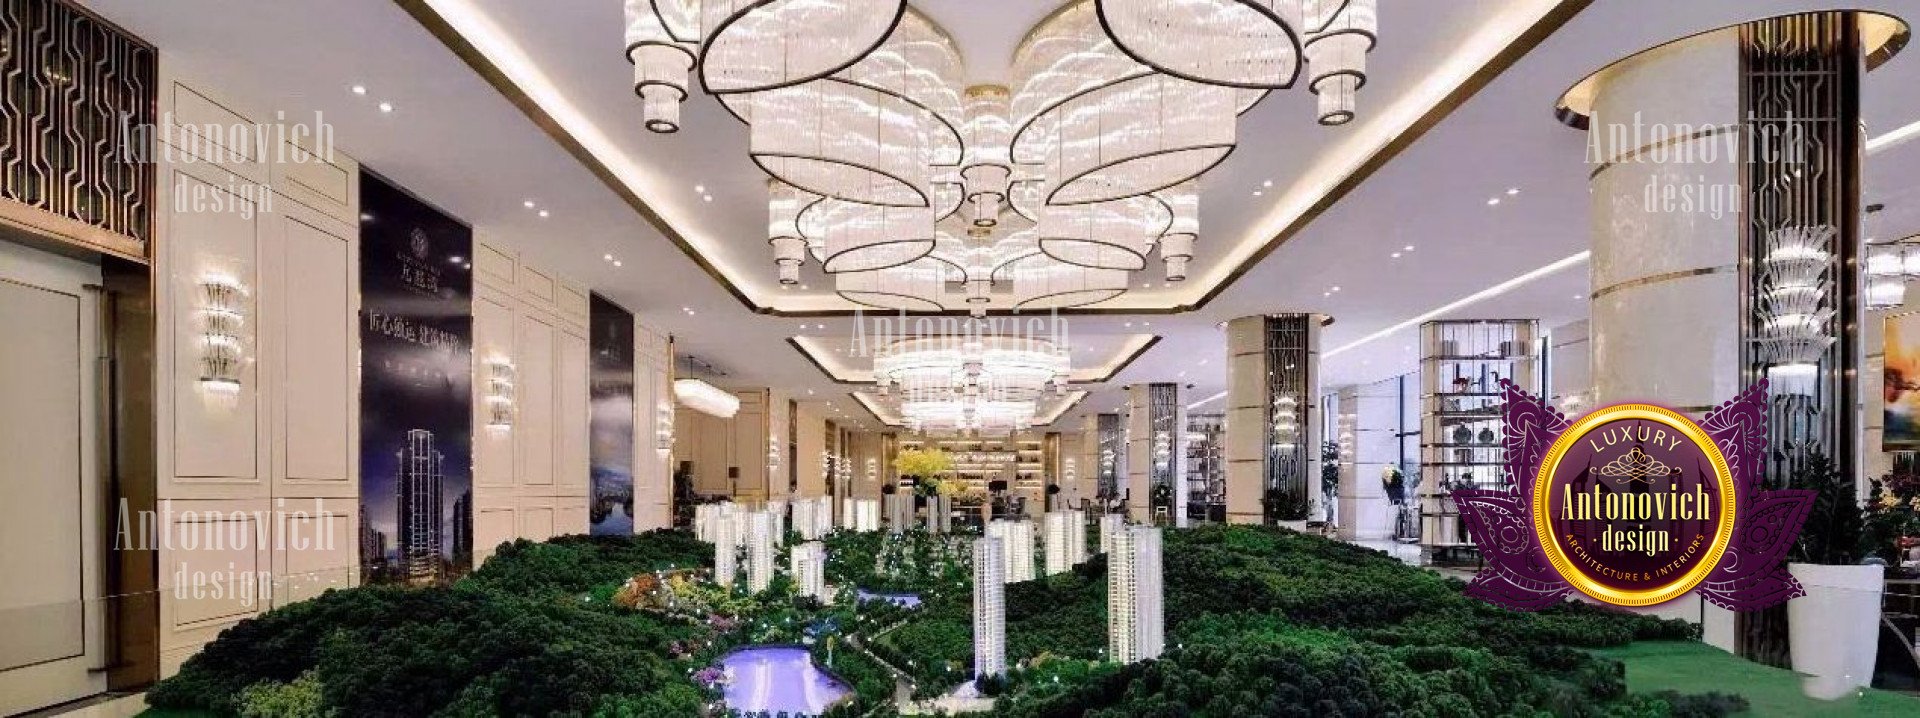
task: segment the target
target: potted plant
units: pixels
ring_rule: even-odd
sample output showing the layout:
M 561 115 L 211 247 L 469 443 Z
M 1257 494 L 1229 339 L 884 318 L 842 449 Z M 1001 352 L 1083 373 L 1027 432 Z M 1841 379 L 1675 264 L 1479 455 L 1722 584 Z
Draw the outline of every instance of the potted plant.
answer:
M 1857 501 L 1853 484 L 1840 474 L 1827 456 L 1815 453 L 1806 456 L 1800 468 L 1791 475 L 1789 488 L 1815 491 L 1815 501 L 1789 559 L 1788 569 L 1807 594 L 1788 603 L 1789 636 L 1793 670 L 1806 676 L 1802 691 L 1811 697 L 1830 700 L 1846 696 L 1871 683 L 1876 658 L 1885 566 L 1877 562 L 1863 564 L 1864 512 Z
M 1913 548 L 1920 543 L 1920 475 L 1904 472 L 1895 472 L 1873 482 L 1871 498 L 1867 504 L 1862 537 L 1862 550 L 1867 556 L 1880 558 L 1890 566 L 1898 568 L 1905 565 Z

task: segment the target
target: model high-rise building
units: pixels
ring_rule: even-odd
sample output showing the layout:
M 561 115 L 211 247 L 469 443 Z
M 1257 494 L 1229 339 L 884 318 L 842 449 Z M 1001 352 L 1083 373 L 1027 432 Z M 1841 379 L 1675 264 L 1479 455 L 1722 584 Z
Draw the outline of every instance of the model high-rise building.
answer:
M 823 538 L 816 529 L 815 514 L 816 502 L 809 499 L 795 499 L 791 505 L 793 529 L 806 541 L 811 541 Z
M 880 501 L 873 499 L 857 499 L 855 503 L 855 513 L 854 530 L 861 532 L 874 532 L 880 529 Z
M 1033 524 L 1025 520 L 994 520 L 987 525 L 987 536 L 998 538 L 1002 541 L 1002 552 L 1005 564 L 1005 580 L 1011 582 L 1029 581 L 1035 579 L 1034 543 Z
M 898 534 L 910 529 L 914 522 L 913 497 L 910 493 L 896 493 L 883 495 L 889 533 Z
M 809 541 L 793 545 L 790 549 L 790 568 L 798 594 L 814 598 L 824 604 L 832 599 L 826 588 L 824 579 L 826 556 L 824 544 L 818 541 Z
M 737 578 L 740 537 L 737 526 L 729 512 L 717 505 L 698 507 L 704 509 L 711 508 L 706 517 L 707 526 L 706 533 L 715 548 L 713 576 L 715 583 L 724 588 L 731 590 Z M 697 515 L 697 526 L 700 519 Z
M 1085 560 L 1085 529 L 1080 511 L 1062 510 L 1044 514 L 1045 570 L 1048 575 L 1065 573 Z
M 974 673 L 976 677 L 995 676 L 1005 673 L 1005 631 L 1004 576 L 1005 559 L 1000 538 L 989 536 L 974 540 L 973 548 L 973 571 L 974 575 L 973 600 Z
M 440 575 L 443 541 L 443 503 L 442 499 L 443 455 L 436 450 L 434 433 L 415 428 L 407 432 L 404 447 L 397 452 L 396 491 L 397 495 L 396 540 L 400 575 L 410 582 L 428 583 Z
M 1112 556 L 1112 538 L 1115 533 L 1126 530 L 1127 522 L 1126 515 L 1122 513 L 1110 513 L 1101 515 L 1099 522 L 1100 552 Z
M 746 546 L 748 558 L 747 577 L 749 591 L 756 593 L 765 591 L 770 584 L 774 571 L 774 562 L 776 554 L 775 539 L 773 533 L 775 520 L 772 512 L 763 510 L 749 513 Z
M 1112 536 L 1112 547 L 1108 554 L 1108 579 L 1109 657 L 1116 662 L 1129 663 L 1158 657 L 1163 652 L 1164 638 L 1161 533 L 1156 526 L 1131 526 L 1115 531 Z

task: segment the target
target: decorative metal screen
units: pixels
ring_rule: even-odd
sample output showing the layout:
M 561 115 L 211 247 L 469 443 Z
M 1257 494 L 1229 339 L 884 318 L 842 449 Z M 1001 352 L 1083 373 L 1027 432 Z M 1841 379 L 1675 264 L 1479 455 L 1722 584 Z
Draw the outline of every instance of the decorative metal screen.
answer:
M 1311 407 L 1318 398 L 1309 396 L 1310 342 L 1311 323 L 1317 319 L 1309 314 L 1271 315 L 1265 318 L 1264 345 L 1268 370 L 1266 392 L 1265 433 L 1268 458 L 1265 478 L 1265 507 L 1270 519 L 1278 521 L 1303 521 L 1309 518 L 1309 487 L 1318 485 L 1318 479 L 1309 476 L 1311 452 L 1320 450 L 1310 441 Z
M 0 169 L 0 197 L 145 243 L 151 241 L 154 179 L 147 159 L 157 96 L 154 49 L 74 5 L 52 0 L 5 0 L 0 5 Z
M 1178 485 L 1183 458 L 1180 454 L 1181 440 L 1184 429 L 1179 420 L 1180 409 L 1177 383 L 1152 383 L 1147 386 L 1149 445 L 1150 454 L 1148 472 L 1151 502 L 1157 506 L 1165 506 L 1170 510 L 1177 505 L 1175 493 L 1185 488 Z
M 1856 478 L 1855 427 L 1858 282 L 1861 140 L 1859 97 L 1864 58 L 1856 16 L 1846 11 L 1804 14 L 1750 23 L 1740 29 L 1740 86 L 1745 155 L 1742 160 L 1747 220 L 1741 242 L 1743 384 L 1769 376 L 1773 381 L 1767 482 L 1783 486 L 1795 472 L 1823 458 L 1843 477 Z M 1778 666 L 1790 663 L 1783 608 L 1739 616 L 1738 647 L 1742 656 Z M 1777 349 L 1786 317 L 1806 318 L 1805 333 L 1819 343 L 1797 339 L 1801 356 L 1785 356 Z M 1779 255 L 1785 251 L 1799 257 L 1818 255 L 1825 266 L 1802 268 L 1811 276 L 1781 278 Z M 1797 286 L 1814 286 L 1811 298 L 1797 299 Z M 1781 371 L 1782 364 L 1798 364 L 1799 375 Z
M 1122 473 L 1125 451 L 1124 436 L 1121 415 L 1114 413 L 1104 413 L 1097 416 L 1098 447 L 1096 459 L 1098 463 L 1097 473 L 1098 489 L 1098 496 L 1105 498 L 1117 498 L 1119 477 Z

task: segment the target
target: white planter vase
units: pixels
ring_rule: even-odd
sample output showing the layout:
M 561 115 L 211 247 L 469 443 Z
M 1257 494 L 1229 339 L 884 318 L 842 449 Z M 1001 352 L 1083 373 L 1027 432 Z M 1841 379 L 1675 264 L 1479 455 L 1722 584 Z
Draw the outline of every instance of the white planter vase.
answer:
M 1828 701 L 1851 695 L 1871 683 L 1877 653 L 1885 566 L 1873 565 L 1840 566 L 1790 563 L 1787 569 L 1803 586 L 1808 594 L 1788 602 L 1793 670 L 1805 676 L 1802 690 L 1807 696 Z

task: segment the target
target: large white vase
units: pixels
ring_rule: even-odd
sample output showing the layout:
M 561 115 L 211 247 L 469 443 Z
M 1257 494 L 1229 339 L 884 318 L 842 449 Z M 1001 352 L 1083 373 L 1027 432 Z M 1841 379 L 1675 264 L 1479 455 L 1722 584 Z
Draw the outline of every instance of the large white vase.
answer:
M 1871 683 L 1877 654 L 1884 575 L 1884 565 L 1829 565 L 1788 563 L 1789 572 L 1802 584 L 1808 594 L 1788 602 L 1793 670 L 1804 675 L 1803 692 L 1810 697 L 1829 701 L 1850 695 Z

